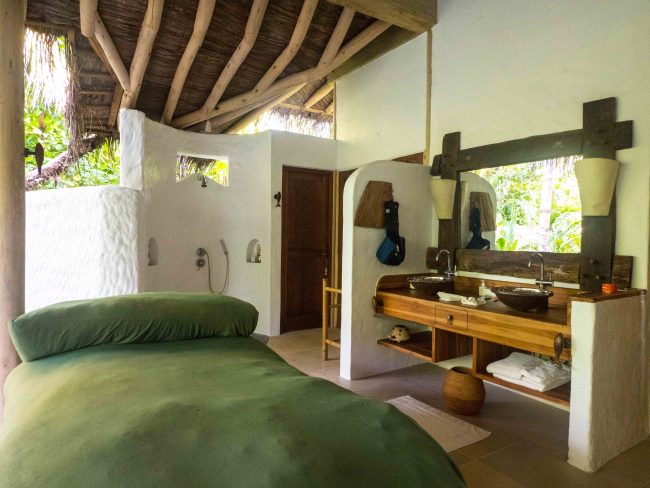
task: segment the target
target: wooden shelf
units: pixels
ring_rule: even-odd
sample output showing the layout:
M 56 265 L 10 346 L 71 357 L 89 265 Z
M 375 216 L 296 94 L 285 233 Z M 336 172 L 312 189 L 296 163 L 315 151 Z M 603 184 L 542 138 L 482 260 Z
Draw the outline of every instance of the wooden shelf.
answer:
M 409 342 L 398 343 L 389 339 L 380 339 L 376 342 L 382 346 L 402 352 L 427 361 L 432 362 L 432 332 L 421 332 L 417 333 L 411 334 Z
M 486 372 L 482 373 L 477 372 L 475 376 L 483 380 L 514 390 L 561 405 L 566 407 L 570 407 L 570 397 L 571 389 L 570 382 L 552 390 L 542 392 L 535 390 L 516 384 L 495 377 L 491 374 Z

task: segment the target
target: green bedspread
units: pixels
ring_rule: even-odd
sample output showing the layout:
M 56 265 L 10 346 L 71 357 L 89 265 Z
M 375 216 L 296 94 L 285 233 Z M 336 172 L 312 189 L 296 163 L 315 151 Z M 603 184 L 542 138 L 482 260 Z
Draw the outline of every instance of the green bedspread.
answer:
M 196 487 L 460 487 L 465 485 L 452 462 L 439 446 L 411 420 L 389 405 L 364 398 L 326 381 L 304 376 L 255 339 L 243 337 L 217 337 L 183 341 L 134 344 L 105 344 L 64 353 L 22 364 L 11 374 L 6 385 L 5 421 L 0 429 L 0 486 L 13 488 Z

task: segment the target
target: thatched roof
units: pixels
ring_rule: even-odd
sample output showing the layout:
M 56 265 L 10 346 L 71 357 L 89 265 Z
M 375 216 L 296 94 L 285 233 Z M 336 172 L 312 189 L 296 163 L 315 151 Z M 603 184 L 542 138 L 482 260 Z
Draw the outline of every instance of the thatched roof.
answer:
M 78 0 L 28 0 L 27 25 L 59 29 L 68 37 L 76 62 L 79 86 L 78 110 L 88 131 L 114 131 L 124 84 L 117 81 L 116 71 L 98 45 L 82 35 L 80 27 L 80 5 Z M 197 117 L 191 124 L 179 125 L 175 123 L 180 115 L 195 113 L 203 107 L 216 81 L 223 72 L 244 36 L 254 0 L 217 0 L 209 26 L 183 85 L 174 112 L 172 125 L 203 131 L 207 117 Z M 160 23 L 144 73 L 141 89 L 134 107 L 156 121 L 161 119 L 177 68 L 194 30 L 199 0 L 165 0 Z M 228 101 L 253 90 L 289 43 L 304 5 L 303 0 L 269 0 L 259 31 L 252 48 L 228 84 L 219 101 Z M 119 57 L 128 71 L 133 59 L 148 4 L 146 0 L 99 1 L 97 12 L 116 47 Z M 317 5 L 306 34 L 295 55 L 276 79 L 280 81 L 317 66 L 343 12 L 343 7 L 321 0 Z M 265 100 L 259 97 L 241 102 L 237 118 L 213 118 L 212 132 L 223 131 L 250 112 L 272 99 L 276 109 L 313 117 L 330 118 L 334 93 L 329 93 L 307 110 L 303 105 L 325 82 L 330 69 L 317 79 L 306 79 L 307 83 L 289 98 L 280 100 L 277 92 L 269 91 Z M 358 12 L 353 17 L 342 42 L 336 50 L 338 57 L 346 45 L 356 37 L 383 22 Z M 365 43 L 375 40 L 388 28 L 385 23 Z M 220 110 L 220 104 L 210 114 L 237 113 L 229 108 Z

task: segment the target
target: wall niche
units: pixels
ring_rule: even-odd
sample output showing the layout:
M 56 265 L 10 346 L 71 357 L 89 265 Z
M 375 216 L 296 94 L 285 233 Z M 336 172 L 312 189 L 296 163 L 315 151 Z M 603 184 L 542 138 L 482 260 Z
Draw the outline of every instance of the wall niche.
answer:
M 251 263 L 257 263 L 257 264 L 261 263 L 261 245 L 258 239 L 253 238 L 249 243 L 247 247 L 246 256 L 246 262 Z

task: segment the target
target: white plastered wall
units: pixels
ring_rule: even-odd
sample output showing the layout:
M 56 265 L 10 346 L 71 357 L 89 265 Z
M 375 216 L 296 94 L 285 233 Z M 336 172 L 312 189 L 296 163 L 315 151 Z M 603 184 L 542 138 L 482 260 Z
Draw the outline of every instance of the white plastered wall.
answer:
M 429 188 L 428 168 L 424 166 L 386 161 L 378 161 L 364 166 L 351 175 L 345 186 L 343 198 L 343 238 L 341 352 L 340 375 L 347 379 L 356 379 L 416 364 L 420 361 L 400 353 L 377 345 L 376 340 L 386 336 L 397 321 L 386 317 L 374 317 L 371 301 L 377 281 L 383 274 L 421 273 L 425 267 L 426 248 L 430 246 L 431 227 L 437 224 Z M 365 187 L 370 180 L 388 181 L 392 183 L 394 199 L 399 203 L 400 234 L 406 239 L 406 257 L 403 263 L 397 267 L 384 265 L 376 258 L 375 253 L 385 236 L 385 230 L 353 226 L 354 216 Z
M 624 299 L 605 301 L 596 303 L 574 302 L 572 309 L 572 373 L 569 439 L 569 463 L 585 471 L 595 471 L 615 456 L 628 449 L 648 436 L 647 420 L 647 371 L 642 359 L 646 350 L 645 315 L 645 300 L 641 297 L 632 297 Z
M 200 134 L 177 130 L 147 119 L 139 112 L 124 109 L 120 113 L 122 173 L 122 186 L 142 190 L 144 198 L 141 255 L 141 290 L 208 291 L 208 269 L 196 270 L 197 248 L 204 247 L 212 260 L 211 277 L 214 291 L 218 292 L 224 282 L 226 263 L 219 240 L 224 239 L 229 251 L 230 279 L 226 294 L 249 301 L 260 311 L 257 333 L 277 335 L 280 331 L 281 208 L 276 207 L 272 195 L 282 188 L 282 165 L 336 170 L 337 145 L 335 141 L 300 135 L 270 131 L 247 136 Z M 201 181 L 192 175 L 181 181 L 176 182 L 176 158 L 178 154 L 209 158 L 221 158 L 228 161 L 230 185 L 226 187 L 208 179 L 206 188 L 202 188 Z M 246 252 L 251 239 L 258 239 L 262 249 L 262 263 L 246 263 Z M 158 251 L 158 265 L 147 266 L 146 243 L 151 237 L 156 239 Z
M 107 186 L 48 190 L 26 193 L 26 312 L 62 301 L 135 293 L 138 289 L 138 265 L 137 258 L 139 193 L 128 189 Z

